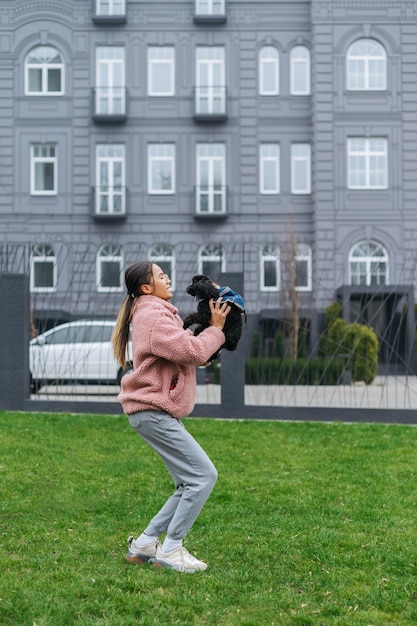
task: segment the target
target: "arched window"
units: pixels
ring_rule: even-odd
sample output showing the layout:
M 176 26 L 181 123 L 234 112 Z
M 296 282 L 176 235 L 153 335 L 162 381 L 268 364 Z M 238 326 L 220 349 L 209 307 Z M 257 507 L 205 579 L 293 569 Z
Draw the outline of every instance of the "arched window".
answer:
M 122 291 L 123 254 L 121 245 L 106 244 L 106 245 L 101 246 L 97 254 L 96 266 L 97 276 L 97 290 L 100 292 Z
M 265 46 L 260 49 L 259 56 L 259 94 L 264 96 L 275 95 L 279 95 L 279 54 L 277 49 L 273 46 Z
M 380 43 L 372 39 L 360 39 L 353 43 L 348 50 L 347 55 L 347 89 L 352 90 L 375 91 L 387 89 L 387 58 L 385 50 Z
M 310 52 L 308 48 L 304 46 L 296 46 L 291 50 L 290 59 L 290 93 L 293 95 L 310 95 Z
M 57 260 L 53 249 L 51 246 L 43 244 L 33 245 L 30 263 L 31 268 L 30 273 L 30 290 L 33 292 L 52 292 L 56 291 L 57 275 Z
M 27 56 L 25 62 L 25 95 L 64 95 L 64 64 L 61 56 L 58 50 L 51 46 L 38 46 L 30 51 Z
M 261 283 L 260 287 L 262 291 L 279 291 L 280 287 L 280 254 L 279 247 L 273 244 L 267 244 L 262 248 L 261 255 L 261 273 L 260 271 Z
M 149 260 L 154 263 L 161 267 L 161 268 L 169 277 L 171 281 L 171 288 L 174 292 L 175 288 L 175 260 L 174 251 L 172 246 L 165 244 L 161 243 L 153 246 L 149 252 Z
M 208 244 L 199 249 L 198 262 L 198 273 L 210 276 L 215 281 L 219 280 L 220 274 L 225 271 L 225 258 L 221 244 Z
M 384 247 L 380 244 L 374 241 L 362 241 L 355 245 L 351 250 L 349 254 L 349 282 L 351 285 L 366 286 L 376 286 L 388 284 L 388 260 L 388 255 Z
M 295 272 L 296 280 L 295 289 L 298 291 L 311 291 L 312 287 L 312 252 L 311 247 L 306 244 L 297 244 L 295 247 Z

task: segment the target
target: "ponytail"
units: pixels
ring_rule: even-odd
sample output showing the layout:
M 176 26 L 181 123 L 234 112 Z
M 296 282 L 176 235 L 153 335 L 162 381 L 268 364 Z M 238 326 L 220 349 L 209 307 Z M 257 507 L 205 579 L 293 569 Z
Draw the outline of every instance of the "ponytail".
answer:
M 141 287 L 145 284 L 150 284 L 153 279 L 152 271 L 153 267 L 152 262 L 138 262 L 128 267 L 125 272 L 125 282 L 127 290 L 127 294 L 124 299 L 121 306 L 111 340 L 114 355 L 117 361 L 124 370 L 127 366 L 126 356 L 129 337 L 131 320 L 135 303 L 142 293 Z
M 113 348 L 113 352 L 116 360 L 123 369 L 126 369 L 127 365 L 127 361 L 126 356 L 130 330 L 130 323 L 135 299 L 128 294 L 124 299 L 117 318 L 115 328 L 114 328 L 111 340 Z

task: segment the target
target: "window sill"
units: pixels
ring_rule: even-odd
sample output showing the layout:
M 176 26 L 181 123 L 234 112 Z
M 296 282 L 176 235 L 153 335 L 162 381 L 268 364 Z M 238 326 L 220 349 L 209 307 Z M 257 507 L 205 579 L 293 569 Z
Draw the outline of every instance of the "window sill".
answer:
M 194 218 L 198 221 L 204 221 L 221 220 L 225 220 L 228 218 L 228 214 L 225 212 L 216 212 L 218 213 L 210 212 L 205 213 L 199 212 L 195 212 L 194 214 Z
M 98 15 L 96 14 L 92 16 L 92 21 L 97 25 L 103 25 L 110 26 L 112 25 L 117 26 L 126 24 L 127 20 L 126 15 Z
M 103 114 L 93 113 L 92 117 L 94 122 L 98 123 L 109 124 L 115 124 L 126 123 L 127 119 L 127 113 L 121 114 Z
M 97 213 L 93 213 L 92 216 L 95 222 L 104 222 L 104 223 L 108 222 L 112 223 L 117 222 L 121 222 L 125 221 L 127 217 L 126 213 L 121 214 L 111 213 L 104 214 Z
M 204 113 L 205 114 L 199 113 L 194 113 L 194 121 L 198 123 L 222 123 L 227 121 L 228 117 L 227 113 L 216 114 Z
M 210 25 L 221 25 L 227 23 L 227 18 L 226 14 L 216 15 L 198 14 L 194 14 L 193 20 L 195 24 Z

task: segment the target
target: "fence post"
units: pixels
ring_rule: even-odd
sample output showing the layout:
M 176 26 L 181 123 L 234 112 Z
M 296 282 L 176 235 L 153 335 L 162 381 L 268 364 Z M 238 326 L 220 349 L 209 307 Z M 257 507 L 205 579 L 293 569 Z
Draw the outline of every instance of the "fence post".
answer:
M 24 400 L 29 397 L 29 350 L 30 328 L 30 313 L 29 280 L 28 276 L 21 274 L 2 274 L 0 278 L 0 408 L 5 409 L 20 410 L 24 409 Z
M 222 350 L 221 355 L 221 369 L 220 373 L 221 389 L 221 413 L 222 417 L 238 417 L 243 414 L 243 409 L 245 402 L 244 396 L 245 378 L 245 342 L 241 340 L 236 350 L 232 352 L 226 350 Z M 243 273 L 222 273 L 219 278 L 221 285 L 226 285 L 243 296 L 244 284 Z M 243 326 L 242 336 L 245 329 Z

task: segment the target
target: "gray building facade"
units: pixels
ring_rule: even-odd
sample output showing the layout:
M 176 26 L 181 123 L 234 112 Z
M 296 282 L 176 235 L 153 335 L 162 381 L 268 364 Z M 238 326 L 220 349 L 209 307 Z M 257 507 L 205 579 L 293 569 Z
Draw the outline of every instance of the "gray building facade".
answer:
M 58 322 L 79 317 L 114 317 L 123 296 L 123 268 L 141 258 L 153 258 L 171 274 L 175 290 L 174 302 L 184 314 L 193 307 L 184 289 L 194 273 L 226 274 L 243 272 L 245 299 L 249 315 L 248 332 L 260 331 L 266 347 L 278 328 L 290 324 L 295 303 L 310 334 L 310 350 L 315 353 L 324 309 L 338 297 L 347 320 L 371 323 L 383 341 L 382 360 L 389 362 L 394 351 L 408 364 L 415 358 L 410 339 L 414 331 L 414 294 L 417 252 L 417 3 L 404 0 L 355 1 L 351 0 L 169 0 L 2 0 L 0 7 L 0 227 L 1 263 L 16 271 L 20 262 L 29 269 L 33 316 L 39 328 L 49 317 Z

